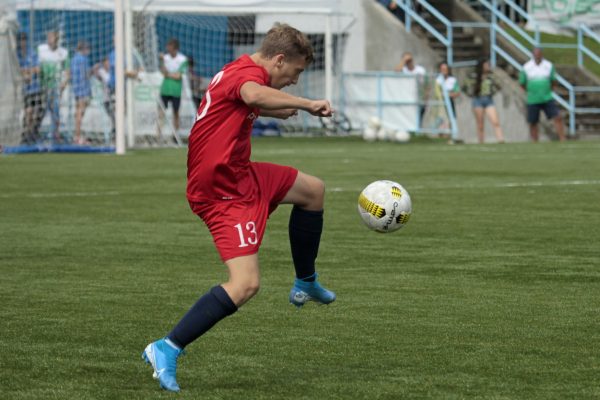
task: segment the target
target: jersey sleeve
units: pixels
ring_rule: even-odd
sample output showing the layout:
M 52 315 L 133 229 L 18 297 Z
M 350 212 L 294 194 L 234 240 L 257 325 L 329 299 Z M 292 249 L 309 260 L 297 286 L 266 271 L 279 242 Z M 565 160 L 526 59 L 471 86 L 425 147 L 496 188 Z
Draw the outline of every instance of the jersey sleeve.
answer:
M 230 94 L 234 100 L 242 100 L 240 91 L 244 83 L 249 82 L 255 82 L 260 85 L 267 85 L 263 71 L 260 67 L 249 67 L 241 70 L 237 71 L 235 77 L 234 75 Z
M 550 80 L 553 81 L 557 80 L 555 72 L 555 68 L 553 64 L 551 67 L 550 78 Z

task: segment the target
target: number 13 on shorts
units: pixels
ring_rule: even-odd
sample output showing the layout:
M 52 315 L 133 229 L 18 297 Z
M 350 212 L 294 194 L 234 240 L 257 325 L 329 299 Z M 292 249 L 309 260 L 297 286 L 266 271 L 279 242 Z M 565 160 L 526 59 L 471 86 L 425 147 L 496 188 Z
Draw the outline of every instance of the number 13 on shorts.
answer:
M 238 247 L 242 248 L 251 245 L 256 245 L 258 241 L 258 238 L 256 230 L 256 225 L 254 221 L 248 221 L 244 227 L 241 222 L 234 226 L 238 231 L 240 241 L 240 245 Z

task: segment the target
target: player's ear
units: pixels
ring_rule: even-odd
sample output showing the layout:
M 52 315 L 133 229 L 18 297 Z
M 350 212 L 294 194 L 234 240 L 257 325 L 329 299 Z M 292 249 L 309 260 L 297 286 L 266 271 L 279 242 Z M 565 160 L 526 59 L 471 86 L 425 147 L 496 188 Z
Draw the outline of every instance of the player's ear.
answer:
M 275 57 L 275 65 L 278 67 L 282 67 L 284 63 L 285 59 L 285 58 L 284 54 L 277 54 Z

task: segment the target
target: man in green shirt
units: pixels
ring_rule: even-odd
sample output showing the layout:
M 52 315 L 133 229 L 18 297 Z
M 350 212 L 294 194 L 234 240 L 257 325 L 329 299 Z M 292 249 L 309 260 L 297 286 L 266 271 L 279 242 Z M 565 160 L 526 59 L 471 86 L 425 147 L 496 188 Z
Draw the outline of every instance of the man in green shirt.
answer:
M 180 128 L 179 119 L 179 110 L 181 98 L 182 86 L 182 76 L 187 70 L 187 57 L 179 52 L 179 43 L 177 39 L 172 38 L 167 42 L 166 49 L 166 54 L 160 54 L 160 70 L 164 77 L 160 90 L 161 101 L 163 107 L 158 111 L 161 122 L 164 117 L 163 109 L 166 110 L 171 102 L 173 110 L 173 123 L 176 133 Z M 159 130 L 161 124 L 159 122 Z
M 527 95 L 527 120 L 530 126 L 530 136 L 535 143 L 539 140 L 538 127 L 540 112 L 543 111 L 547 118 L 553 120 L 560 142 L 565 140 L 564 126 L 558 107 L 552 97 L 552 89 L 556 82 L 555 71 L 553 64 L 549 61 L 543 58 L 542 50 L 538 48 L 533 50 L 533 58 L 524 64 L 519 76 L 519 82 L 526 91 Z

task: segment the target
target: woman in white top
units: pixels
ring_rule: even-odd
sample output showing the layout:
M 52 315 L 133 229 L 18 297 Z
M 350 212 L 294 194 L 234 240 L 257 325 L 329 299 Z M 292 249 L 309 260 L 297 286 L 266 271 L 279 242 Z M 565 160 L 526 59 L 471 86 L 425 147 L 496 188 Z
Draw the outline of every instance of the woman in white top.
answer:
M 454 102 L 454 99 L 460 95 L 460 90 L 457 79 L 452 75 L 451 70 L 447 63 L 443 62 L 439 64 L 439 74 L 435 81 L 448 93 L 450 99 L 452 110 L 456 118 L 456 110 Z

